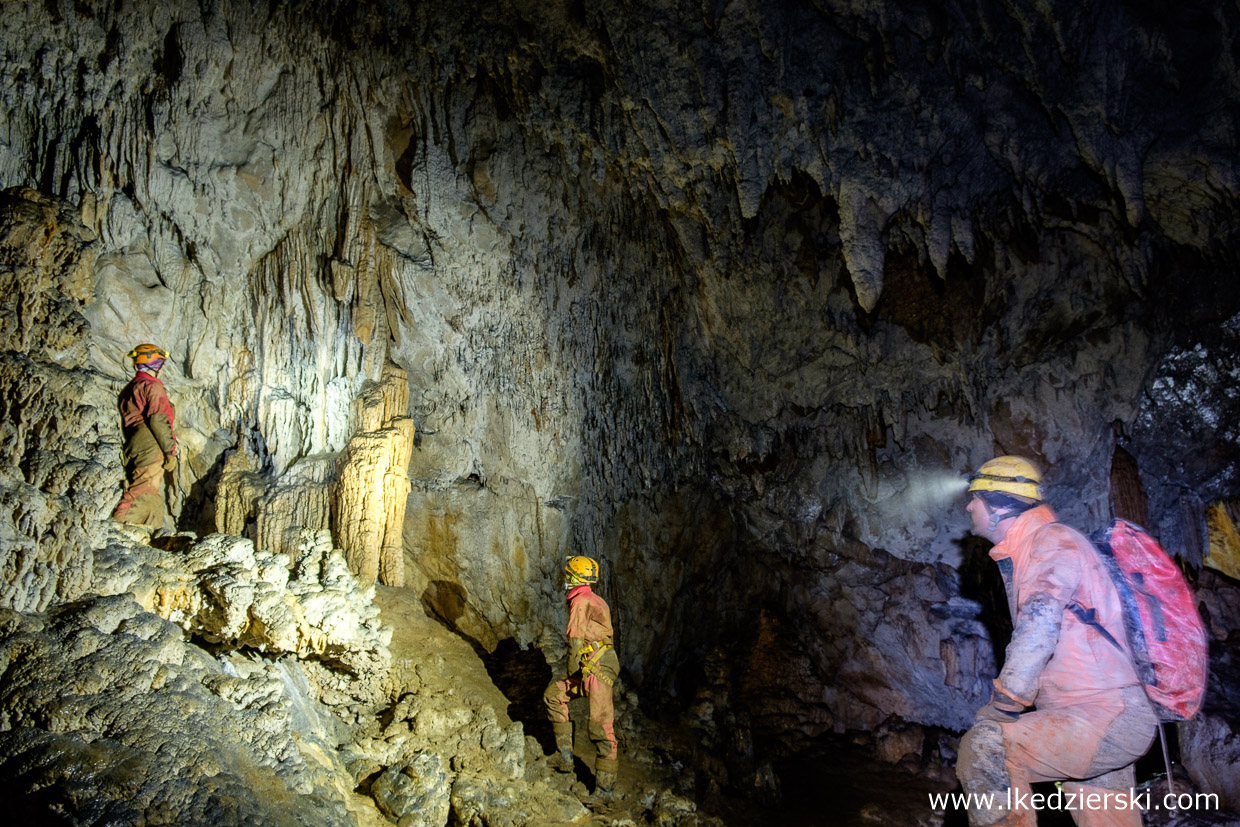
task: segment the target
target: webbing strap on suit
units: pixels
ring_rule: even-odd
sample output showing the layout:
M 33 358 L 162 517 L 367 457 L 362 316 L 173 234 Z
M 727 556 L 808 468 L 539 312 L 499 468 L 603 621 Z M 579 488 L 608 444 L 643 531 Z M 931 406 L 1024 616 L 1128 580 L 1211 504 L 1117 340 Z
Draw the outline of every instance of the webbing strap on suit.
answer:
M 595 641 L 582 649 L 577 653 L 583 680 L 593 674 L 602 682 L 609 686 L 614 686 L 614 679 L 601 672 L 595 671 L 599 661 L 606 651 L 613 648 L 612 641 Z

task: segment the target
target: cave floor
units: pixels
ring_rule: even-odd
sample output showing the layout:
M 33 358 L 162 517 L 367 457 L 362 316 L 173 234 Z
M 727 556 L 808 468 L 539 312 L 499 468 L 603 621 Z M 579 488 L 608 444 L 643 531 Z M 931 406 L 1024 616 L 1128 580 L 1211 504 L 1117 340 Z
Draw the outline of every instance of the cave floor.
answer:
M 777 800 L 761 801 L 722 790 L 686 765 L 695 749 L 693 732 L 657 724 L 626 704 L 618 703 L 617 732 L 621 739 L 621 761 L 614 803 L 605 810 L 570 821 L 543 820 L 539 827 L 669 825 L 699 827 L 968 827 L 963 811 L 932 807 L 931 796 L 959 789 L 951 768 L 940 765 L 884 764 L 844 737 L 826 739 L 813 751 L 775 765 L 780 787 Z M 552 750 L 550 727 L 541 716 L 541 695 L 551 671 L 538 650 L 519 652 L 508 646 L 502 656 L 486 652 L 432 617 L 410 591 L 379 586 L 375 597 L 384 623 L 393 627 L 392 653 L 395 679 L 416 682 L 423 690 L 451 693 L 461 705 L 493 707 L 501 721 L 520 720 L 527 734 L 525 789 L 530 797 L 550 793 L 584 800 L 592 787 L 593 746 L 586 735 L 586 706 L 582 699 L 574 702 L 576 772 L 561 775 L 546 766 Z M 1239 827 L 1240 819 L 1225 813 L 1150 812 L 1144 820 L 1145 827 Z M 1043 812 L 1040 827 L 1069 827 L 1073 822 L 1065 813 Z M 374 819 L 359 818 L 358 824 L 387 824 L 376 810 Z
M 622 755 L 614 805 L 574 822 L 547 821 L 543 827 L 571 824 L 597 826 L 623 824 L 780 825 L 784 827 L 819 825 L 944 825 L 943 817 L 930 808 L 927 794 L 951 789 L 941 771 L 911 771 L 867 759 L 859 748 L 843 743 L 836 752 L 782 767 L 783 791 L 779 803 L 761 803 L 719 790 L 679 759 L 693 752 L 694 733 L 671 730 L 642 716 L 630 707 L 617 723 Z M 462 703 L 491 705 L 503 721 L 520 720 L 529 734 L 526 777 L 531 794 L 543 785 L 570 797 L 585 798 L 592 787 L 593 746 L 586 735 L 586 703 L 574 701 L 576 772 L 560 775 L 547 767 L 552 745 L 549 727 L 542 718 L 541 694 L 551 673 L 539 651 L 519 652 L 508 646 L 503 657 L 492 656 L 430 616 L 412 592 L 379 586 L 375 595 L 384 623 L 394 629 L 391 647 L 397 680 L 415 680 L 425 688 L 450 686 Z M 432 657 L 412 655 L 433 651 Z

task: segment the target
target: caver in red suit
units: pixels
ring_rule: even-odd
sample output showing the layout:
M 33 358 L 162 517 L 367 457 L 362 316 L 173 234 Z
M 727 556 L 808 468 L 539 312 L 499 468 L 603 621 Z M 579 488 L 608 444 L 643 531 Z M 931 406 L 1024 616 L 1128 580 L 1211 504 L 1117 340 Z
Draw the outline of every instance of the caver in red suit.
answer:
M 613 630 L 609 606 L 590 586 L 598 580 L 598 565 L 592 558 L 577 556 L 569 559 L 565 571 L 568 611 L 568 665 L 566 678 L 552 682 L 547 688 L 544 699 L 553 728 L 558 754 L 551 764 L 557 769 L 566 772 L 573 770 L 572 725 L 569 713 L 569 701 L 574 697 L 586 696 L 589 706 L 589 737 L 596 747 L 595 775 L 596 787 L 591 803 L 609 800 L 614 786 L 618 764 L 618 745 L 614 730 L 614 712 L 613 689 L 618 676 L 619 664 L 613 645 Z
M 996 561 L 1005 583 L 1014 629 L 990 703 L 982 708 L 961 743 L 956 771 L 965 792 L 973 794 L 969 824 L 1030 827 L 1038 822 L 1029 785 L 1043 781 L 1066 781 L 1058 806 L 1069 810 L 1080 827 L 1139 827 L 1142 817 L 1133 800 L 1134 764 L 1150 748 L 1158 722 L 1128 655 L 1120 599 L 1100 557 L 1083 535 L 1060 522 L 1042 501 L 1040 475 L 1031 462 L 1015 457 L 1000 457 L 983 465 L 971 482 L 969 508 L 974 533 L 996 542 L 989 555 Z M 983 799 L 992 802 L 990 807 L 976 806 Z
M 160 488 L 164 471 L 175 471 L 177 444 L 173 427 L 175 415 L 174 408 L 158 375 L 168 356 L 167 352 L 153 345 L 143 344 L 128 355 L 134 360 L 135 376 L 120 393 L 118 403 L 125 440 L 122 453 L 127 479 L 126 488 L 112 515 L 114 520 L 157 528 L 163 527 L 165 516 L 165 501 Z

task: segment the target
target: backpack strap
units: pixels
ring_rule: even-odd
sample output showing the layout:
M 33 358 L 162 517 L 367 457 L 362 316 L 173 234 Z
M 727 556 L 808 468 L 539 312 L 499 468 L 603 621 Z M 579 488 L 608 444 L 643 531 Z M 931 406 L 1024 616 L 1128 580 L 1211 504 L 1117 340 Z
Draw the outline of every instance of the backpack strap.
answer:
M 1095 608 L 1086 608 L 1078 603 L 1074 602 L 1066 607 L 1076 616 L 1078 620 L 1096 631 L 1121 652 L 1128 654 L 1124 648 L 1115 637 L 1108 632 L 1097 619 Z
M 1133 590 L 1144 598 L 1152 622 L 1154 626 L 1154 635 L 1157 640 L 1163 642 L 1167 640 L 1166 624 L 1161 600 L 1149 591 L 1146 586 L 1144 577 L 1141 572 L 1133 572 L 1129 580 Z

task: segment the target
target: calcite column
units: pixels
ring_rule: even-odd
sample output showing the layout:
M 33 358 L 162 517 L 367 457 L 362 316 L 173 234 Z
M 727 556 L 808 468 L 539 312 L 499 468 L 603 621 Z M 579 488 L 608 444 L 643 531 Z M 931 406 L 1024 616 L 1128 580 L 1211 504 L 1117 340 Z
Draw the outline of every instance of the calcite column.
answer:
M 239 435 L 236 449 L 226 457 L 214 498 L 216 532 L 240 537 L 246 535 L 247 524 L 255 517 L 257 504 L 267 489 L 268 481 L 259 469 L 259 461 L 249 444 Z
M 358 430 L 342 455 L 336 490 L 334 524 L 337 545 L 344 550 L 349 567 L 363 582 L 399 586 L 405 585 L 402 533 L 406 504 L 410 490 L 409 465 L 416 430 L 413 420 L 407 416 L 409 395 L 407 375 L 395 365 L 386 365 L 379 385 L 359 398 Z

